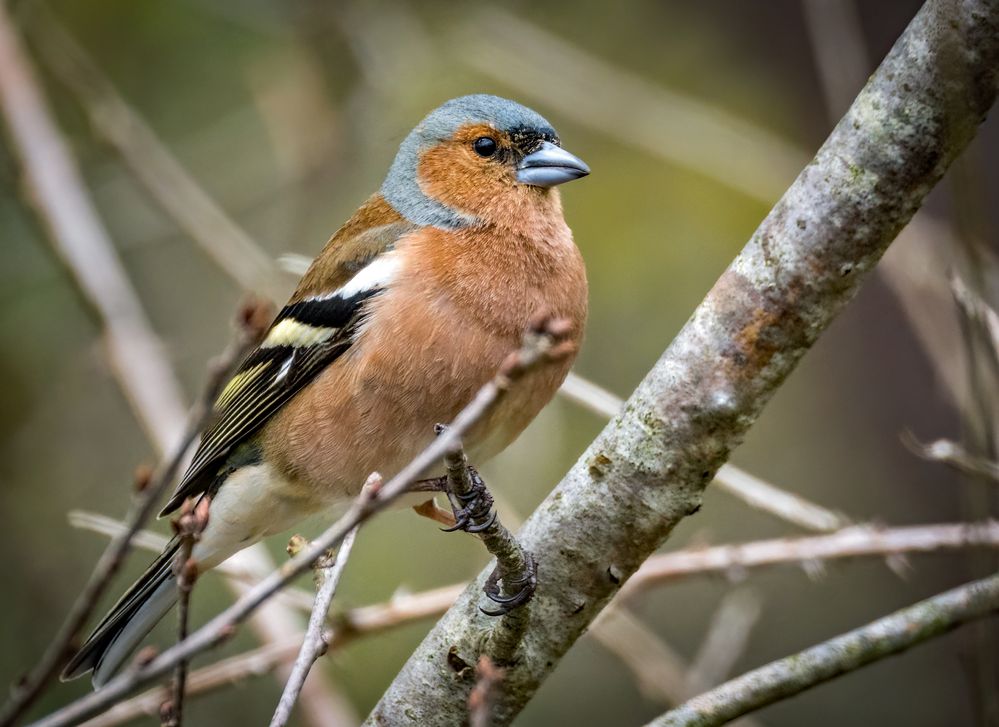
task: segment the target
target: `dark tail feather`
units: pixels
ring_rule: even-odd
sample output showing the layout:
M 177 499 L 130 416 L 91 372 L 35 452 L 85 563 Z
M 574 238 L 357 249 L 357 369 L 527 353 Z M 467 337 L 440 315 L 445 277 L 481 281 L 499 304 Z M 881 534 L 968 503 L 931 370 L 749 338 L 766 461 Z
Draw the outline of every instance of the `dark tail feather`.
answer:
M 98 625 L 85 643 L 66 666 L 61 675 L 63 681 L 74 679 L 94 669 L 92 681 L 96 689 L 102 686 L 120 667 L 125 660 L 174 603 L 176 599 L 176 590 L 173 580 L 172 565 L 179 546 L 179 540 L 174 538 L 140 578 L 127 591 Z

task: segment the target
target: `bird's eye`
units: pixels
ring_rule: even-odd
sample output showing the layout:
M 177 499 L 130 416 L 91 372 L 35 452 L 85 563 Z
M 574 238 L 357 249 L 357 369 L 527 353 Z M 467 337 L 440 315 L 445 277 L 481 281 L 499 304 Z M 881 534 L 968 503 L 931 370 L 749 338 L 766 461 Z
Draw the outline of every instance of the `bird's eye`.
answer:
M 478 155 L 484 157 L 489 157 L 496 153 L 497 148 L 497 144 L 495 140 L 489 137 L 480 137 L 473 142 L 473 148 Z

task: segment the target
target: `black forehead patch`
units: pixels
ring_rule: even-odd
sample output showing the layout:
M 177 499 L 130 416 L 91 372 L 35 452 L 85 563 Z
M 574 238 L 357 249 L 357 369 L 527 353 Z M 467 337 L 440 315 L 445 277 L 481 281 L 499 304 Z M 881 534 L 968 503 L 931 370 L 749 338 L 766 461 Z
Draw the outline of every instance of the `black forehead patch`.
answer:
M 550 127 L 522 127 L 516 127 L 507 131 L 513 144 L 520 150 L 528 154 L 536 150 L 545 142 L 552 143 L 556 145 L 560 145 L 560 141 L 554 129 Z

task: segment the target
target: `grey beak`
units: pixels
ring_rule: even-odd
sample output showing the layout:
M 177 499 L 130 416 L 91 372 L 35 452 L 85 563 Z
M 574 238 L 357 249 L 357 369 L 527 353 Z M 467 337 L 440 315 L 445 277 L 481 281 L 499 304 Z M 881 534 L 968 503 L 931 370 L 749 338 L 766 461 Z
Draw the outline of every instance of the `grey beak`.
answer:
M 586 176 L 590 173 L 590 168 L 579 158 L 558 146 L 546 141 L 539 149 L 524 157 L 517 167 L 516 180 L 521 183 L 539 187 L 551 187 Z

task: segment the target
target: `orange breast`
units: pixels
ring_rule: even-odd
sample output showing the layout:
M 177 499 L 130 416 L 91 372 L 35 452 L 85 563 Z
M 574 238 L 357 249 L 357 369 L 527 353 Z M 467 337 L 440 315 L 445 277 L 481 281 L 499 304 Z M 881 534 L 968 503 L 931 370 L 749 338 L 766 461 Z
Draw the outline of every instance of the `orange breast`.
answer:
M 580 339 L 586 315 L 586 284 L 582 261 L 563 222 L 559 234 L 540 243 L 494 230 L 448 232 L 424 229 L 399 242 L 395 249 L 403 256 L 402 272 L 390 289 L 372 302 L 370 314 L 351 350 L 333 364 L 284 408 L 265 428 L 262 437 L 268 458 L 290 477 L 296 487 L 323 502 L 355 494 L 372 470 L 391 477 L 433 439 L 433 424 L 449 422 L 497 370 L 505 358 L 517 345 L 531 317 L 541 310 L 573 321 L 573 338 Z M 513 441 L 555 393 L 571 366 L 571 358 L 545 366 L 521 382 L 491 415 L 466 436 L 465 445 L 474 464 L 480 464 Z

